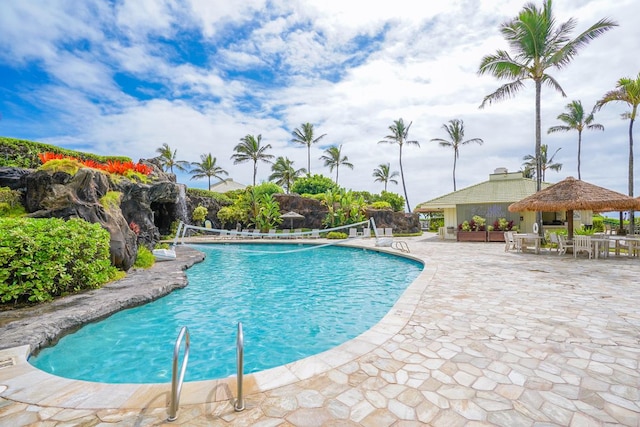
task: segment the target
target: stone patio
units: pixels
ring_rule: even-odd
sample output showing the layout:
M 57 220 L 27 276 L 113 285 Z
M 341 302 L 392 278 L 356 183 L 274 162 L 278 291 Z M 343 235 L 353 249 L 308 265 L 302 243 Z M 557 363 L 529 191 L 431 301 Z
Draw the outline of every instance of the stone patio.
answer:
M 640 260 L 624 257 L 593 260 L 545 253 L 539 255 L 504 252 L 504 244 L 444 242 L 430 236 L 405 239 L 413 256 L 425 261 L 425 269 L 381 322 L 363 335 L 330 351 L 281 367 L 245 376 L 245 411 L 233 411 L 235 384 L 232 380 L 185 383 L 177 421 L 166 423 L 169 385 L 103 385 L 63 379 L 33 369 L 24 359 L 38 332 L 38 316 L 0 321 L 0 362 L 12 360 L 0 369 L 0 426 L 187 425 L 292 426 L 482 426 L 575 426 L 640 425 Z M 16 327 L 17 320 L 26 340 L 22 343 L 12 335 L 9 349 L 5 331 Z M 373 239 L 353 241 L 353 245 L 373 246 Z

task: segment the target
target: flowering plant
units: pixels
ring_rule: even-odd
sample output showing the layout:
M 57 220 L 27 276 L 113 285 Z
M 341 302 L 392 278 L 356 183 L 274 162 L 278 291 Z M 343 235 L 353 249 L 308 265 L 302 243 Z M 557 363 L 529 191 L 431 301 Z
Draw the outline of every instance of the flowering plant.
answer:
M 152 172 L 152 168 L 146 165 L 139 163 L 134 163 L 130 161 L 124 162 L 117 160 L 109 160 L 106 164 L 100 163 L 90 159 L 88 160 L 84 160 L 69 156 L 50 152 L 43 153 L 39 153 L 38 156 L 42 163 L 44 164 L 52 160 L 60 160 L 65 159 L 77 161 L 84 166 L 87 167 L 104 171 L 110 173 L 127 176 L 131 175 L 133 173 L 138 173 L 146 176 Z
M 495 230 L 506 231 L 510 231 L 514 228 L 514 224 L 513 220 L 509 221 L 506 220 L 506 218 L 501 218 L 493 222 L 493 227 Z
M 471 221 L 465 221 L 461 224 L 459 224 L 458 229 L 461 231 L 486 231 L 486 222 L 485 218 L 475 215 Z

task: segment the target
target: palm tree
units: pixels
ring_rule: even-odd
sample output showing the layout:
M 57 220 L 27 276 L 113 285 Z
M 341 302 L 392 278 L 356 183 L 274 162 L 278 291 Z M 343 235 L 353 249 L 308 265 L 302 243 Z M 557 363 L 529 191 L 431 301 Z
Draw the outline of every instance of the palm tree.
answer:
M 275 181 L 275 183 L 285 188 L 288 195 L 291 187 L 297 178 L 307 171 L 303 168 L 296 170 L 293 166 L 293 161 L 287 158 L 280 156 L 276 160 L 271 169 L 273 173 L 268 177 L 269 181 Z
M 328 166 L 331 173 L 335 167 L 336 171 L 336 184 L 338 184 L 339 165 L 343 165 L 352 169 L 354 168 L 354 165 L 348 161 L 348 156 L 342 156 L 341 154 L 342 144 L 338 147 L 334 145 L 325 150 L 325 154 L 319 158 L 324 161 L 324 166 Z
M 261 134 L 256 137 L 249 134 L 239 140 L 242 142 L 234 147 L 235 154 L 231 156 L 235 164 L 243 163 L 249 161 L 253 161 L 253 186 L 256 186 L 257 164 L 259 160 L 267 163 L 271 163 L 270 161 L 274 156 L 265 152 L 273 147 L 269 144 L 261 147 Z
M 323 134 L 316 138 L 314 138 L 314 131 L 313 124 L 308 123 L 304 123 L 301 125 L 301 129 L 296 128 L 292 133 L 294 138 L 290 141 L 306 145 L 308 149 L 308 163 L 307 172 L 310 176 L 311 173 L 310 164 L 310 151 L 311 145 L 316 143 L 322 139 L 327 134 Z
M 574 100 L 566 106 L 566 112 L 557 116 L 557 119 L 565 123 L 566 125 L 553 126 L 549 128 L 547 133 L 566 132 L 573 130 L 577 130 L 578 134 L 578 179 L 581 180 L 581 137 L 583 129 L 594 130 L 599 130 L 604 131 L 604 125 L 593 123 L 594 117 L 593 111 L 585 116 L 585 113 L 581 101 Z
M 389 181 L 397 185 L 399 183 L 393 178 L 400 174 L 396 171 L 390 172 L 390 162 L 385 164 L 380 164 L 374 171 L 372 176 L 375 178 L 374 182 L 384 182 L 384 191 L 387 192 L 387 185 Z
M 503 24 L 500 30 L 514 53 L 513 56 L 502 50 L 498 50 L 495 54 L 484 56 L 478 71 L 480 75 L 490 74 L 501 80 L 511 80 L 491 94 L 485 97 L 480 107 L 482 108 L 488 103 L 510 97 L 523 89 L 525 80 L 533 80 L 535 87 L 535 124 L 536 128 L 535 155 L 536 159 L 541 159 L 541 89 L 543 83 L 566 96 L 560 85 L 546 70 L 553 67 L 560 69 L 568 65 L 577 54 L 578 50 L 605 32 L 618 25 L 613 21 L 602 19 L 571 40 L 569 35 L 576 25 L 576 21 L 572 18 L 558 26 L 552 12 L 552 0 L 544 0 L 542 11 L 532 3 L 527 3 L 517 17 Z M 541 190 L 541 164 L 536 164 L 537 190 Z M 541 222 L 541 214 L 537 219 Z
M 631 107 L 631 111 L 622 114 L 622 119 L 629 119 L 629 156 L 628 179 L 629 196 L 634 197 L 634 165 L 633 142 L 633 127 L 634 123 L 640 103 L 640 74 L 634 79 L 626 77 L 618 80 L 615 90 L 607 92 L 596 104 L 596 109 L 599 109 L 606 104 L 612 102 L 623 102 L 627 104 Z M 634 233 L 635 220 L 633 210 L 630 213 L 630 233 Z
M 408 134 L 412 121 L 406 127 L 401 117 L 399 120 L 394 121 L 393 125 L 389 126 L 389 130 L 393 133 L 384 137 L 385 138 L 377 143 L 384 143 L 399 144 L 399 161 L 401 177 L 405 198 L 407 205 L 408 212 L 411 212 L 410 204 L 408 199 L 402 163 L 402 148 L 404 144 L 420 146 L 417 140 L 408 140 Z
M 210 189 L 211 185 L 210 181 L 212 177 L 219 179 L 220 181 L 224 181 L 221 175 L 228 175 L 228 172 L 216 164 L 218 158 L 212 157 L 211 153 L 200 155 L 201 162 L 191 162 L 191 165 L 195 167 L 194 169 L 191 169 L 190 173 L 193 175 L 191 179 L 208 178 L 208 189 Z
M 541 155 L 539 163 L 534 155 L 527 155 L 523 157 L 524 176 L 528 176 L 532 177 L 535 173 L 537 165 L 539 164 L 541 169 L 541 181 L 545 181 L 547 169 L 553 170 L 557 172 L 561 170 L 563 164 L 559 163 L 552 163 L 555 156 L 561 148 L 557 149 L 549 159 L 548 154 L 548 146 L 542 143 L 540 151 Z
M 448 134 L 450 139 L 449 141 L 439 138 L 432 139 L 433 142 L 438 142 L 441 147 L 452 147 L 454 151 L 453 180 L 454 191 L 456 191 L 456 181 L 455 177 L 456 163 L 459 156 L 459 146 L 474 143 L 483 144 L 483 140 L 479 138 L 475 138 L 467 140 L 464 140 L 464 125 L 463 120 L 457 119 L 449 120 L 449 124 L 443 124 L 443 128 Z
M 156 149 L 156 152 L 160 154 L 159 158 L 161 166 L 167 171 L 174 173 L 173 168 L 175 168 L 180 171 L 186 171 L 189 166 L 189 162 L 175 159 L 177 158 L 177 150 L 172 150 L 168 144 L 164 143 L 160 148 Z

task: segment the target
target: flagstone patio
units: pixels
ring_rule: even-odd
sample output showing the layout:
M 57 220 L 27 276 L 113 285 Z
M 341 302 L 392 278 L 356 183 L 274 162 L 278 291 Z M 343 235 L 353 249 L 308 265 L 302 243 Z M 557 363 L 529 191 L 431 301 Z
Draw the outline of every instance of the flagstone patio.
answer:
M 405 426 L 416 425 L 453 426 L 550 426 L 640 426 L 640 261 L 625 257 L 592 260 L 546 254 L 539 255 L 504 252 L 504 244 L 447 242 L 426 236 L 406 239 L 412 255 L 425 261 L 425 269 L 381 323 L 360 337 L 328 352 L 281 367 L 245 377 L 245 411 L 233 411 L 235 386 L 232 380 L 186 383 L 176 422 L 166 423 L 169 385 L 105 385 L 66 380 L 37 371 L 24 361 L 27 350 L 23 347 L 0 350 L 0 361 L 14 359 L 0 370 L 0 426 L 138 425 L 324 426 Z M 373 238 L 352 243 L 373 247 Z

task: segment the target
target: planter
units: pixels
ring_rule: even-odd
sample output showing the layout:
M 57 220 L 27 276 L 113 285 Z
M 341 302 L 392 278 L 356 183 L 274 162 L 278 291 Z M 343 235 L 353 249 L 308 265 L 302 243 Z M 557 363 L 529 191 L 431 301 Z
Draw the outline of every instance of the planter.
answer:
M 458 231 L 457 236 L 457 241 L 481 242 L 487 242 L 487 231 Z M 504 241 L 504 237 L 502 240 Z
M 503 242 L 505 241 L 504 236 L 504 231 L 488 231 L 487 234 L 487 241 L 492 242 Z

